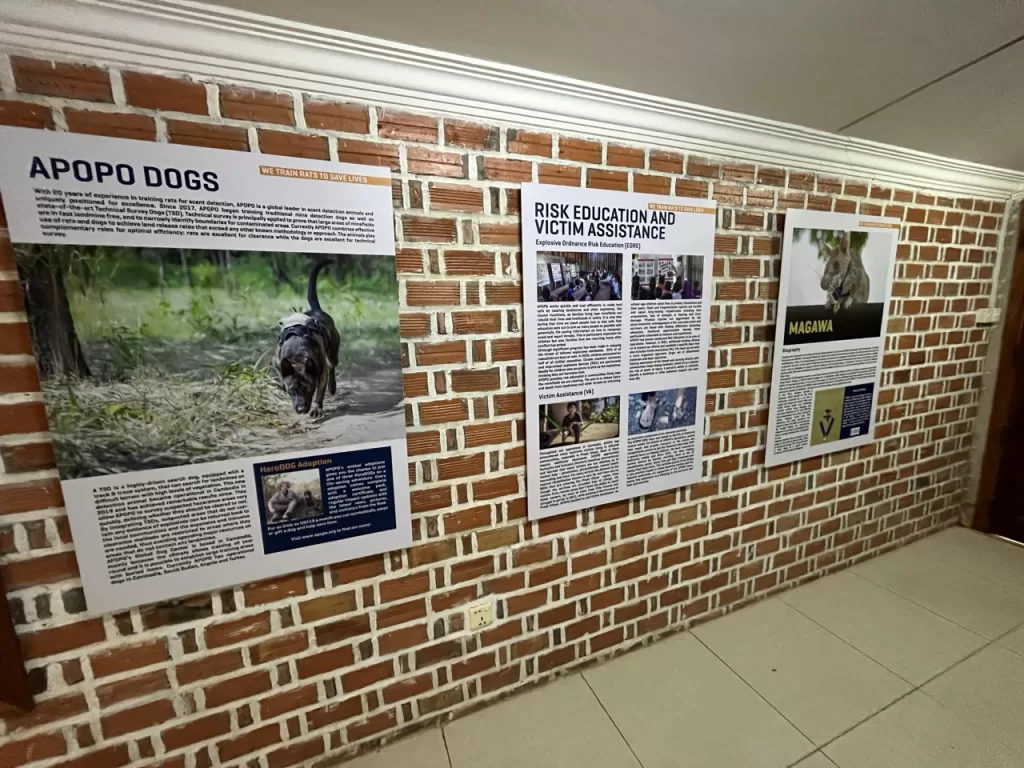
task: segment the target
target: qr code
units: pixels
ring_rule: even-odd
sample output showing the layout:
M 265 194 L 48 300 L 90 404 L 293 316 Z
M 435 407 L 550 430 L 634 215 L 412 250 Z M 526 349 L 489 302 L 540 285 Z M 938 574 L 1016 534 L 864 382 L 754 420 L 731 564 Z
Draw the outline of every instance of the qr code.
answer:
M 850 437 L 859 435 L 861 431 L 861 427 L 855 427 L 851 429 L 850 433 Z

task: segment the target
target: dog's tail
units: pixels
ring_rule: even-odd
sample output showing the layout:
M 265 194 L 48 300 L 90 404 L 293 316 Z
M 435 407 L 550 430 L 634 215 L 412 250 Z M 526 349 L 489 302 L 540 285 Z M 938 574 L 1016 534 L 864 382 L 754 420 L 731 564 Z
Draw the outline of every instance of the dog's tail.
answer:
M 321 259 L 315 264 L 310 273 L 307 288 L 307 299 L 309 306 L 312 311 L 322 312 L 322 308 L 319 302 L 317 291 L 317 284 L 318 276 L 322 269 L 330 263 L 328 260 Z

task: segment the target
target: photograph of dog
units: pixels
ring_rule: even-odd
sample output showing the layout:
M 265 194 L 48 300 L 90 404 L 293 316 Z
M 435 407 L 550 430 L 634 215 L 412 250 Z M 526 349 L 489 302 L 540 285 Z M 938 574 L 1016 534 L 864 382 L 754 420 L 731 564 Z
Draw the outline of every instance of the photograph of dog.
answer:
M 696 409 L 697 387 L 682 388 L 629 394 L 629 411 L 628 434 L 633 435 L 694 426 L 696 419 Z
M 263 506 L 267 525 L 318 517 L 323 514 L 323 508 L 319 468 L 280 474 L 262 476 Z
M 300 452 L 404 437 L 403 387 L 398 319 L 398 287 L 394 257 L 91 246 L 18 245 L 15 254 L 61 476 L 70 479 L 222 460 Z
M 619 437 L 619 397 L 614 396 L 544 404 L 540 406 L 540 450 L 558 447 L 615 438 Z
M 700 255 L 685 255 L 669 256 L 633 254 L 632 261 L 631 300 L 686 300 L 701 299 L 703 294 L 704 266 L 704 257 Z
M 320 305 L 317 290 L 317 282 L 320 272 L 329 262 L 322 259 L 314 265 L 309 274 L 307 289 L 308 310 L 303 313 L 293 313 L 279 320 L 280 332 L 274 363 L 296 412 L 318 418 L 323 415 L 323 402 L 326 391 L 334 396 L 337 387 L 335 370 L 338 364 L 341 339 L 333 319 Z

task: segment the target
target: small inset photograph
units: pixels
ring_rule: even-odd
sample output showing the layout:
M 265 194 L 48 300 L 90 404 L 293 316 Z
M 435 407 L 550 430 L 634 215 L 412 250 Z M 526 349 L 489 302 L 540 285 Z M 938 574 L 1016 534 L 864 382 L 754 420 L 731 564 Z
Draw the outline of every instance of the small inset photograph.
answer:
M 628 434 L 633 435 L 694 426 L 696 421 L 697 387 L 682 388 L 636 393 L 629 395 Z
M 815 391 L 811 432 L 811 446 L 834 442 L 840 439 L 841 435 L 845 388 L 838 388 Z
M 323 508 L 320 473 L 317 468 L 286 473 L 266 475 L 262 477 L 262 490 L 267 526 L 286 522 L 319 517 L 323 514 Z
M 631 300 L 690 300 L 702 298 L 704 287 L 703 282 L 704 257 L 700 255 L 660 255 L 632 254 Z
M 590 253 L 558 252 L 538 252 L 537 257 L 537 279 L 538 301 L 543 302 L 568 301 L 618 301 L 622 299 L 621 268 L 621 256 L 617 253 L 596 252 Z
M 540 446 L 542 450 L 559 446 L 600 441 L 619 437 L 619 396 L 574 400 L 557 403 L 548 403 L 540 406 Z

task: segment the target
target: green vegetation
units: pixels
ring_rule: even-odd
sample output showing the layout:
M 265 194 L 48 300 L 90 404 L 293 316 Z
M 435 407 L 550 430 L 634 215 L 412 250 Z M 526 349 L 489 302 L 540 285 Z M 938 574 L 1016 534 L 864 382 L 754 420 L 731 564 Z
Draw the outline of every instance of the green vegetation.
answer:
M 300 438 L 316 425 L 295 415 L 272 367 L 280 317 L 306 310 L 306 282 L 314 255 L 182 250 L 29 246 L 18 253 L 19 268 L 39 285 L 26 291 L 59 463 L 65 479 L 278 452 L 291 436 Z M 393 260 L 385 257 L 340 256 L 319 276 L 318 291 L 321 304 L 334 319 L 342 337 L 339 383 L 378 369 L 400 367 L 396 278 Z

